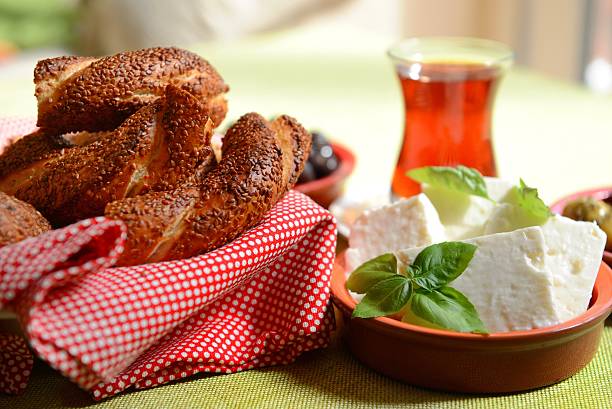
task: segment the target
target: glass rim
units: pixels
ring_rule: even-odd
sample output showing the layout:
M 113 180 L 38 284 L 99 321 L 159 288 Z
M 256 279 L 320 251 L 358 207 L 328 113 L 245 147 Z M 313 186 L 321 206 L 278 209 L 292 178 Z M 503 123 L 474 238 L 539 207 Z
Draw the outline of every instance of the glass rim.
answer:
M 490 66 L 504 66 L 511 65 L 514 59 L 514 52 L 507 44 L 493 40 L 475 37 L 447 36 L 425 36 L 423 37 L 408 37 L 393 44 L 387 51 L 387 55 L 393 60 L 406 63 L 443 62 L 449 62 L 453 60 L 464 62 L 474 62 Z M 438 58 L 431 58 L 437 56 Z

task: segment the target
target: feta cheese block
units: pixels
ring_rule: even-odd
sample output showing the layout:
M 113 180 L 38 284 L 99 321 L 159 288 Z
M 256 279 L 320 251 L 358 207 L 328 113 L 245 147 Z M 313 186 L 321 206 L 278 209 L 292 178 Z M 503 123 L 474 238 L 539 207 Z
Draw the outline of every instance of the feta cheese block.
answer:
M 539 227 L 529 227 L 520 230 L 469 239 L 463 242 L 474 244 L 478 247 L 467 269 L 455 280 L 450 285 L 460 291 L 472 302 L 489 332 L 504 332 L 518 330 L 526 330 L 559 324 L 563 319 L 556 302 L 554 293 L 555 289 L 551 267 L 547 255 L 548 248 L 545 241 L 543 229 Z M 414 260 L 423 248 L 414 248 L 395 252 L 401 265 L 405 266 Z
M 484 177 L 485 183 L 487 187 L 487 191 L 491 199 L 497 202 L 506 202 L 509 198 L 509 194 L 513 187 L 518 184 L 501 178 L 491 177 Z
M 547 250 L 547 262 L 553 277 L 554 297 L 558 310 L 563 321 L 571 319 L 585 312 L 591 297 L 592 290 L 599 268 L 606 241 L 606 235 L 595 223 L 589 222 L 577 221 L 555 214 L 542 227 Z M 485 234 L 489 234 L 512 230 L 527 224 L 535 224 L 522 214 L 520 208 L 506 204 L 502 204 L 495 209 L 485 227 Z
M 421 187 L 434 206 L 445 229 L 448 240 L 460 240 L 483 235 L 485 222 L 489 219 L 496 206 L 496 202 L 501 202 L 507 199 L 508 194 L 515 185 L 511 182 L 498 178 L 484 177 L 488 193 L 493 201 L 481 197 L 454 191 L 441 187 L 436 187 L 425 184 Z
M 347 272 L 351 272 L 360 265 L 366 261 L 382 254 L 401 249 L 438 243 L 446 240 L 445 232 L 434 206 L 423 193 L 409 198 L 400 200 L 390 204 L 366 211 L 356 219 L 350 229 L 349 246 L 345 258 Z
M 550 218 L 542 227 L 544 237 L 547 247 L 547 263 L 553 275 L 554 299 L 562 321 L 567 321 L 583 313 L 587 310 L 596 278 L 598 273 L 606 241 L 606 235 L 594 222 L 575 221 L 566 217 L 557 215 Z

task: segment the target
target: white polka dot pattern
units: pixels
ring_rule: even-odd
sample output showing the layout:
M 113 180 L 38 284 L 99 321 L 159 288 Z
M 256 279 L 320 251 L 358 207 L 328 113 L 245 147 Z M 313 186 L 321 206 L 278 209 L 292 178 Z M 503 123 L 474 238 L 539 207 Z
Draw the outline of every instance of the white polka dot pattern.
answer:
M 33 362 L 32 356 L 24 339 L 17 335 L 11 334 L 0 334 L 0 391 L 9 394 L 17 394 L 23 392 L 27 385 L 28 380 L 32 370 Z
M 197 372 L 230 373 L 263 366 L 289 363 L 303 352 L 326 346 L 334 325 L 329 286 L 336 246 L 336 224 L 331 214 L 300 193 L 291 191 L 264 217 L 260 224 L 225 246 L 207 254 L 189 259 L 131 267 L 111 268 L 122 250 L 125 233 L 122 223 L 101 218 L 91 219 L 0 249 L 0 308 L 7 306 L 15 310 L 33 349 L 55 368 L 99 399 L 114 395 L 130 387 L 147 388 L 189 376 Z

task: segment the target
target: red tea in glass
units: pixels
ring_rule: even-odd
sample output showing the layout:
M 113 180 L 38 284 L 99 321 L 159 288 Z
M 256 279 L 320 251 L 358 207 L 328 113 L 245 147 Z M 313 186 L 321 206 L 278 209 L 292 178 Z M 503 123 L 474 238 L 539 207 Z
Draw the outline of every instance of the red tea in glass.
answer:
M 460 164 L 478 169 L 483 175 L 496 176 L 496 170 L 491 133 L 492 108 L 497 86 L 512 57 L 510 50 L 501 44 L 485 40 L 458 38 L 409 39 L 390 50 L 390 54 L 396 65 L 405 104 L 405 124 L 403 140 L 392 182 L 392 192 L 395 197 L 408 197 L 420 192 L 420 186 L 405 175 L 412 168 L 432 165 L 451 166 Z

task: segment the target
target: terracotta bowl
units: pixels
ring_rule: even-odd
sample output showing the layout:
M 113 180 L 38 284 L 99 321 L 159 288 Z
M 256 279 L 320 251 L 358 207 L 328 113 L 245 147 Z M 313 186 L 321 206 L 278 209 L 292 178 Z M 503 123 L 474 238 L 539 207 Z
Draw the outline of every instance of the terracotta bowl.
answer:
M 606 320 L 612 309 L 612 270 L 605 263 L 601 265 L 592 295 L 591 304 L 587 312 L 576 318 L 559 325 L 540 329 L 491 334 L 486 336 L 439 330 L 409 324 L 389 318 L 361 319 L 350 317 L 356 304 L 345 287 L 345 270 L 342 262 L 337 261 L 332 277 L 332 291 L 334 304 L 341 310 L 344 320 L 344 334 L 350 350 L 365 365 L 385 375 L 413 385 L 448 391 L 475 393 L 504 393 L 532 389 L 556 383 L 573 375 L 589 363 L 597 350 Z
M 566 204 L 570 201 L 580 197 L 589 196 L 593 197 L 598 200 L 607 200 L 612 205 L 612 187 L 604 187 L 577 192 L 562 198 L 553 203 L 550 207 L 553 212 L 561 214 Z M 603 256 L 603 261 L 605 262 L 610 266 L 612 266 L 612 252 L 608 251 L 604 251 Z
M 328 208 L 330 204 L 342 195 L 345 182 L 347 178 L 353 171 L 355 164 L 355 156 L 350 150 L 336 143 L 331 143 L 332 148 L 338 160 L 339 164 L 338 168 L 333 172 L 327 176 L 313 181 L 296 185 L 295 190 L 302 192 L 310 197 L 322 206 Z

